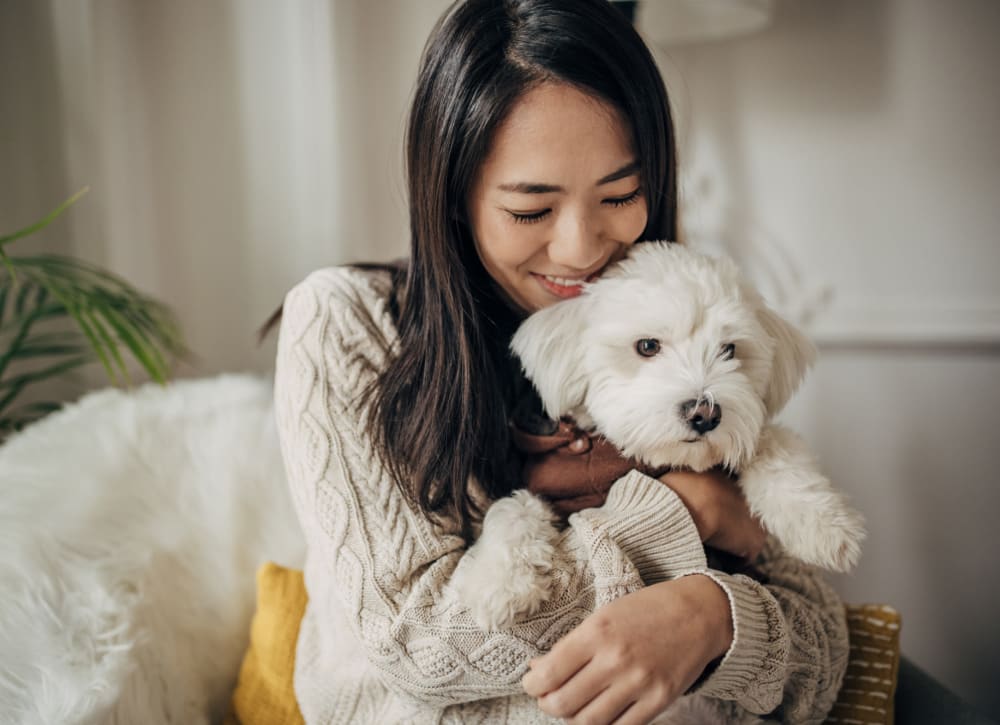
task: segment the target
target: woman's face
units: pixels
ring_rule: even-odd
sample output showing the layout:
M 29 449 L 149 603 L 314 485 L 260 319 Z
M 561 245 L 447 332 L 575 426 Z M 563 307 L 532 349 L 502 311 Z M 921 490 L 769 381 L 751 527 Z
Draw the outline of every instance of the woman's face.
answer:
M 486 270 L 515 307 L 529 313 L 563 299 L 581 294 L 583 281 L 595 279 L 609 263 L 619 260 L 645 229 L 648 205 L 641 193 L 639 168 L 628 124 L 615 107 L 564 84 L 544 83 L 522 96 L 498 129 L 494 143 L 476 178 L 466 204 L 478 254 Z

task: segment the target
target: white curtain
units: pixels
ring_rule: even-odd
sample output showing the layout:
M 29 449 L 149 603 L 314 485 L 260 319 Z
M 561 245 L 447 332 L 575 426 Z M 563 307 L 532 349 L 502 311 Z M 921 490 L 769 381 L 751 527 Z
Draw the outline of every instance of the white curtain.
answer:
M 299 0 L 172 0 L 168 3 L 119 0 L 5 0 L 0 12 L 0 231 L 13 230 L 37 218 L 84 185 L 91 191 L 43 236 L 21 242 L 13 252 L 52 251 L 74 255 L 102 265 L 170 304 L 177 311 L 198 363 L 179 372 L 190 377 L 225 370 L 270 370 L 274 340 L 257 350 L 253 332 L 281 301 L 285 291 L 313 268 L 348 261 L 389 259 L 406 252 L 407 227 L 401 159 L 404 118 L 424 41 L 447 2 L 443 0 Z M 103 385 L 99 368 L 91 376 L 89 386 Z

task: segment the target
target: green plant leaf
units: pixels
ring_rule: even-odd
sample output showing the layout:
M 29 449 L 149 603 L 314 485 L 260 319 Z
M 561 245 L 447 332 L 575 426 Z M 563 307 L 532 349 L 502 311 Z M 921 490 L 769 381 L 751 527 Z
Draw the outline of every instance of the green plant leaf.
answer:
M 44 401 L 40 402 L 36 402 L 24 405 L 19 408 L 18 411 L 24 411 L 25 413 L 32 414 L 37 412 L 46 413 L 62 408 L 64 404 L 59 402 L 51 401 Z
M 148 352 L 152 359 L 153 367 L 160 372 L 160 379 L 165 380 L 170 368 L 160 349 L 176 357 L 180 345 L 172 338 L 172 327 L 170 320 L 161 320 L 158 325 L 150 326 L 145 325 L 142 318 L 138 313 L 143 309 L 134 306 L 123 309 L 116 309 L 112 312 L 112 316 L 118 324 L 129 329 Z
M 93 350 L 88 346 L 66 342 L 47 344 L 41 344 L 36 341 L 32 340 L 16 350 L 11 359 L 15 361 L 21 361 L 40 357 L 64 355 L 85 355 L 90 354 L 93 358 Z
M 26 306 L 29 304 L 29 298 L 32 292 L 37 290 L 39 288 L 29 284 L 21 284 L 15 301 L 14 314 L 17 316 L 24 315 Z
M 5 281 L 4 284 L 0 285 L 0 325 L 2 325 L 5 317 L 6 308 L 8 296 L 13 286 L 12 282 L 9 283 Z
M 39 221 L 8 235 L 0 236 L 0 251 L 2 251 L 2 247 L 10 242 L 27 236 L 43 229 L 64 211 L 86 193 L 89 191 L 89 187 L 84 187 Z
M 151 335 L 160 339 L 168 351 L 184 355 L 188 353 L 184 346 L 180 330 L 171 312 L 163 305 L 154 302 L 147 305 L 130 308 L 128 311 L 136 325 L 147 331 Z
M 75 358 L 52 365 L 42 369 L 23 373 L 15 376 L 10 377 L 0 382 L 0 390 L 8 390 L 17 387 L 22 384 L 35 382 L 48 379 L 54 375 L 61 373 L 92 361 L 83 357 Z
M 123 346 L 153 380 L 165 384 L 175 361 L 193 356 L 186 346 L 178 322 L 169 307 L 131 286 L 126 280 L 91 263 L 61 255 L 10 256 L 4 247 L 45 227 L 83 194 L 86 188 L 38 222 L 0 238 L 0 378 L 0 433 L 11 430 L 37 415 L 52 411 L 55 404 L 44 404 L 36 408 L 26 406 L 10 413 L 14 399 L 29 385 L 60 375 L 77 367 L 99 361 L 112 384 L 132 385 Z M 40 361 L 42 368 L 24 372 L 7 370 L 12 362 Z
M 109 360 L 104 345 L 103 341 L 92 328 L 84 313 L 77 307 L 71 305 L 67 305 L 67 310 L 84 334 L 89 340 L 94 351 L 99 358 L 109 378 L 114 383 L 118 382 Z
M 110 353 L 121 372 L 127 386 L 130 387 L 132 383 L 125 363 L 118 349 L 118 343 L 107 330 L 101 318 L 108 319 L 108 308 L 94 303 L 91 308 L 84 312 L 88 321 L 101 339 Z
M 113 359 L 130 385 L 127 370 L 117 352 L 117 342 L 124 344 L 154 380 L 163 383 L 169 376 L 170 366 L 162 353 L 167 352 L 174 356 L 186 353 L 180 333 L 172 314 L 166 306 L 133 290 L 123 281 L 115 276 L 62 257 L 20 258 L 21 263 L 30 267 L 30 276 L 51 289 L 65 305 L 75 320 L 86 317 L 81 327 L 97 350 L 111 366 Z M 103 323 L 113 327 L 118 339 L 114 340 L 108 335 Z M 114 381 L 118 377 L 111 373 L 110 378 Z
M 58 317 L 65 317 L 69 314 L 61 303 L 56 302 L 44 305 L 42 308 L 35 310 L 32 314 L 39 322 Z M 0 325 L 0 335 L 9 334 L 14 328 L 19 327 L 23 321 L 15 316 L 9 321 Z
M 63 407 L 62 403 L 45 401 L 27 404 L 18 408 L 0 419 L 0 441 L 3 434 L 15 432 L 22 429 L 27 425 Z
M 108 308 L 106 311 L 108 320 L 119 336 L 153 379 L 161 384 L 165 383 L 169 374 L 169 369 L 155 345 L 150 344 L 143 331 L 132 325 L 113 308 Z
M 0 258 L 10 276 L 12 284 L 17 284 L 17 279 L 14 265 L 9 257 L 4 250 L 2 246 L 0 246 Z
M 34 311 L 27 315 L 22 308 L 15 316 L 12 322 L 17 324 L 17 328 L 6 346 L 6 351 L 0 357 L 0 377 L 11 361 L 16 355 L 30 335 L 31 328 L 39 319 L 38 315 Z
M 35 371 L 25 373 L 0 381 L 0 392 L 3 396 L 0 400 L 0 413 L 4 410 L 28 385 L 55 377 L 90 362 L 91 358 L 75 358 Z

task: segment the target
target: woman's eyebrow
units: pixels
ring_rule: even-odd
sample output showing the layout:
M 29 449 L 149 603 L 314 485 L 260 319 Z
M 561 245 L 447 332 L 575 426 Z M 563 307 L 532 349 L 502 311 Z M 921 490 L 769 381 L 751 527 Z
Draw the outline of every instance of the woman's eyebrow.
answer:
M 516 182 L 514 183 L 506 183 L 498 185 L 498 189 L 502 191 L 526 194 L 540 194 L 564 191 L 563 187 L 541 183 L 527 182 Z
M 597 182 L 598 186 L 603 185 L 634 175 L 640 171 L 640 164 L 636 159 L 628 163 L 619 169 L 604 177 Z
M 566 191 L 562 186 L 533 182 L 515 182 L 500 184 L 497 188 L 502 191 L 526 194 L 540 194 Z M 608 184 L 635 174 L 641 169 L 638 160 L 633 160 L 597 181 L 596 186 Z

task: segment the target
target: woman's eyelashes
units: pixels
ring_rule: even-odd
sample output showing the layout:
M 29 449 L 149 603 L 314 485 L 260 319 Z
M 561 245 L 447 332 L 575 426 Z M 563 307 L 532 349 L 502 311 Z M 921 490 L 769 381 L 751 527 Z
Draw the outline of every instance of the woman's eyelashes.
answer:
M 513 219 L 515 223 L 524 224 L 534 223 L 540 221 L 551 213 L 551 209 L 545 209 L 537 212 L 525 213 L 521 213 L 508 210 L 508 212 Z
M 516 212 L 512 210 L 506 210 L 515 223 L 524 224 L 537 223 L 551 214 L 551 207 L 533 212 Z M 602 200 L 602 204 L 615 208 L 620 208 L 628 206 L 635 203 L 639 200 L 642 189 L 638 188 L 627 195 L 619 197 L 614 197 Z
M 624 207 L 635 203 L 638 201 L 641 194 L 641 189 L 638 188 L 626 196 L 607 199 L 603 200 L 603 203 L 616 208 Z

